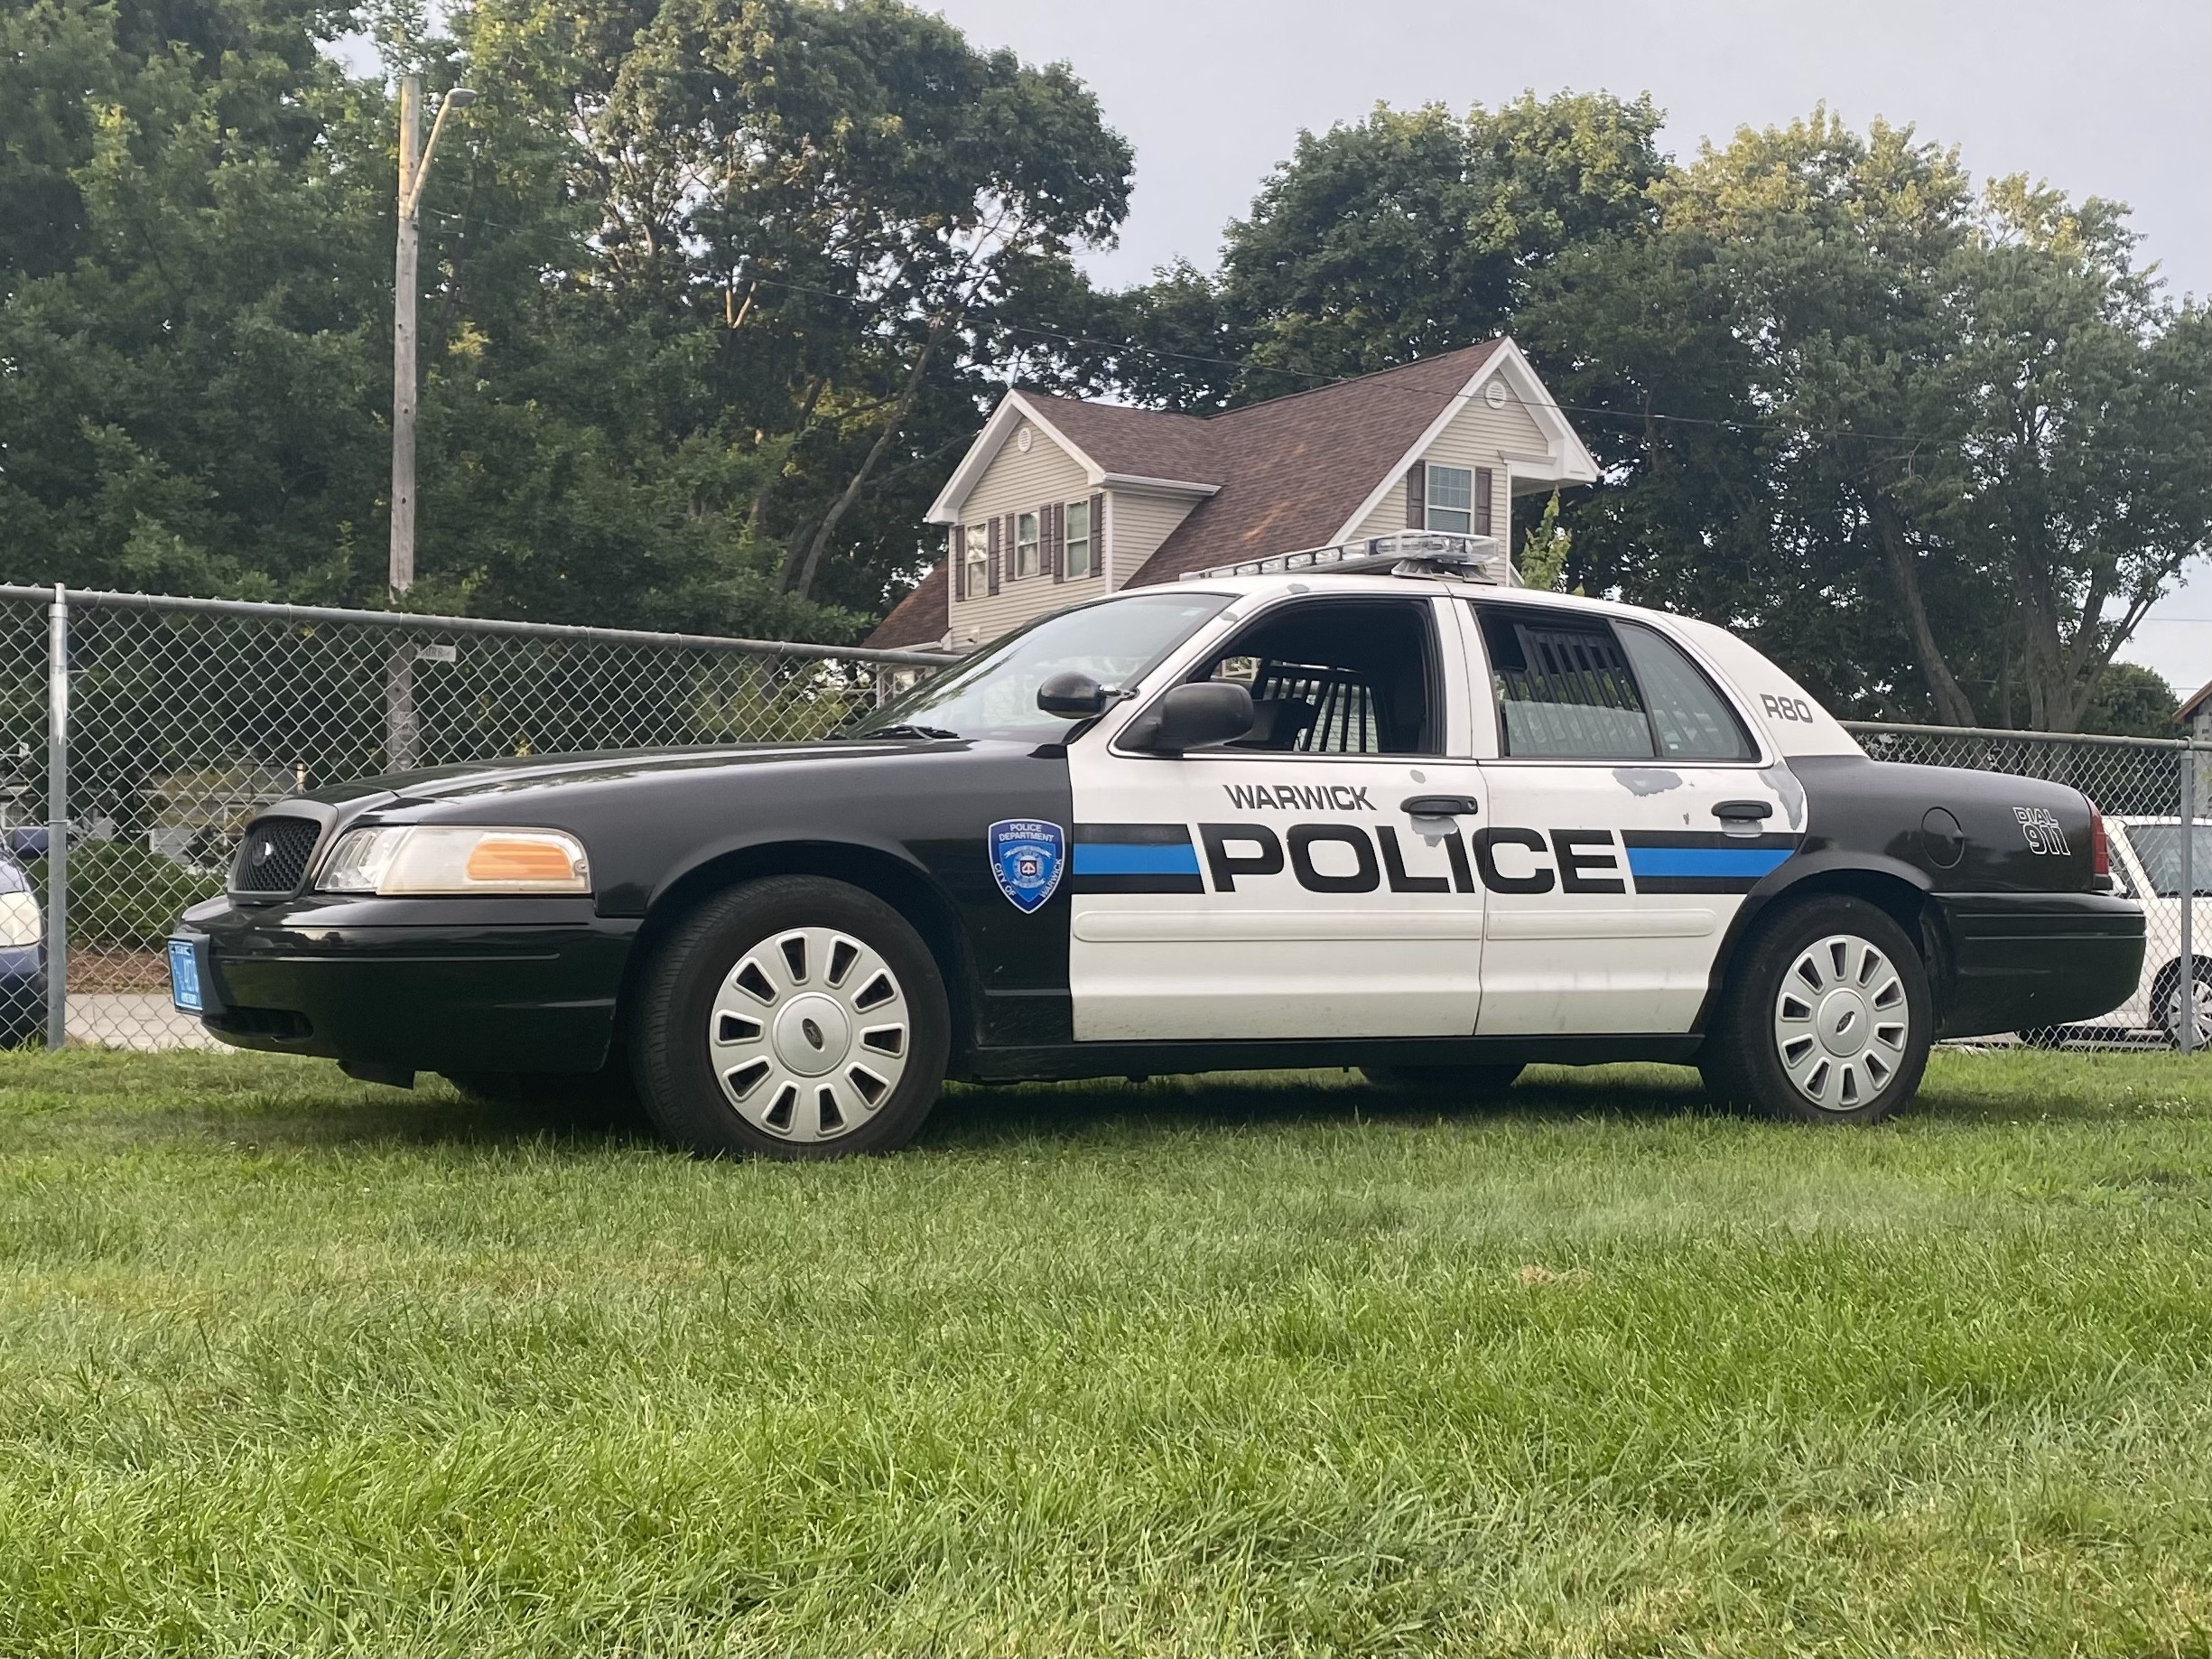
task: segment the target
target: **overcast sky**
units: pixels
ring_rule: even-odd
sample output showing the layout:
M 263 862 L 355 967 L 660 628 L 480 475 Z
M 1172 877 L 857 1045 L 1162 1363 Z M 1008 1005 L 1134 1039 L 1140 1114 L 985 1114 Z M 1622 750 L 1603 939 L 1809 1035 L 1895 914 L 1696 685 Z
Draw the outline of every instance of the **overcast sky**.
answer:
M 2074 195 L 2120 199 L 2176 294 L 2212 292 L 2212 0 L 1572 0 L 1563 5 L 1437 0 L 947 0 L 939 8 L 979 46 L 1008 45 L 1032 62 L 1064 59 L 1099 94 L 1106 117 L 1137 149 L 1137 191 L 1120 247 L 1088 261 L 1096 279 L 1119 286 L 1179 256 L 1211 268 L 1226 220 L 1244 211 L 1261 176 L 1291 151 L 1297 131 L 1359 118 L 1377 102 L 1496 105 L 1527 89 L 1650 92 L 1668 116 L 1665 143 L 1685 157 L 1706 136 L 1724 141 L 1738 126 L 1783 123 L 1823 100 L 1859 127 L 1877 115 L 1961 150 L 1975 177 L 2024 171 Z M 2212 577 L 2203 574 L 2162 604 L 2130 653 L 2187 692 L 2212 678 Z

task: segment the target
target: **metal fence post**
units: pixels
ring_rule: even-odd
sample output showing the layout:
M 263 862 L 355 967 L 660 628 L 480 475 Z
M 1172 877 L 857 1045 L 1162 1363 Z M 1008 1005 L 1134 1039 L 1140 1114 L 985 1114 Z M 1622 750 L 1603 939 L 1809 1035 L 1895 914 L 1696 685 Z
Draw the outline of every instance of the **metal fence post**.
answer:
M 2196 753 L 2191 746 L 2179 750 L 2180 797 L 2179 803 L 2179 972 L 2173 992 L 2180 1001 L 2177 1023 L 2181 1051 L 2188 1053 L 2196 1049 L 2197 999 L 2193 919 L 2197 884 L 2193 868 L 2196 814 Z
M 48 976 L 47 1046 L 51 1050 L 64 1048 L 67 1039 L 68 931 L 68 760 L 69 752 L 70 640 L 68 597 L 63 584 L 56 583 L 49 612 L 49 778 L 47 813 L 48 902 L 45 926 Z

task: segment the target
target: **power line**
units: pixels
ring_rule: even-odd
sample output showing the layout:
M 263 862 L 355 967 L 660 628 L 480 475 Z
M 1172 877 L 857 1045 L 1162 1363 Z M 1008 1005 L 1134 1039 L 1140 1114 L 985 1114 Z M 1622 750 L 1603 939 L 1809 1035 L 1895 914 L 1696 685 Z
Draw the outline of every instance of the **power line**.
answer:
M 1317 391 L 1369 378 L 1388 369 L 1351 376 L 1337 376 L 1141 344 L 1073 334 L 1027 324 L 994 321 L 990 326 L 1007 332 L 1121 354 L 1229 368 L 1242 373 L 1261 373 L 1313 382 L 1304 390 Z M 1555 400 L 1521 398 L 1522 406 L 1545 408 L 1562 415 L 1578 415 L 1636 424 L 1696 425 L 1748 433 L 1798 431 L 1781 423 L 1681 415 L 1651 410 L 1624 410 L 1561 403 Z M 860 306 L 882 303 L 860 296 L 772 277 L 747 277 L 749 284 Z M 1831 428 L 1821 434 L 1828 439 L 1847 438 L 1920 447 L 1932 442 L 1919 436 Z M 1459 392 L 1404 387 L 1379 388 L 1392 395 L 1449 402 L 1462 396 Z M 525 228 L 500 221 L 440 211 L 437 216 L 450 221 L 520 231 Z

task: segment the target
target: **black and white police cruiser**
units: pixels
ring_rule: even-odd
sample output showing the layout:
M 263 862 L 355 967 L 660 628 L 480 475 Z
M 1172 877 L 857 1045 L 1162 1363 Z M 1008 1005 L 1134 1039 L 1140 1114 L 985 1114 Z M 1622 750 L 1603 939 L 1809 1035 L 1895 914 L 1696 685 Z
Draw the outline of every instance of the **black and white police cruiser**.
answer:
M 1873 762 L 1799 685 L 1723 629 L 1626 605 L 1517 589 L 1494 540 L 1412 533 L 1215 571 L 1056 612 L 995 643 L 828 741 L 510 760 L 366 781 L 277 804 L 248 828 L 226 895 L 187 912 L 173 945 L 181 996 L 228 1043 L 337 1058 L 355 1076 L 405 1084 L 420 1069 L 515 1097 L 632 1086 L 671 1140 L 703 1152 L 825 1155 L 890 1149 L 913 1136 L 946 1079 L 1011 1080 L 1332 1065 L 1467 1099 L 1497 1094 L 1529 1064 L 1651 1060 L 1696 1065 L 1715 1095 L 1808 1123 L 1878 1122 L 1915 1094 L 1931 1039 L 2091 1021 L 2134 991 L 2144 945 L 2141 908 L 2110 890 L 2101 820 L 2078 790 L 2027 778 Z

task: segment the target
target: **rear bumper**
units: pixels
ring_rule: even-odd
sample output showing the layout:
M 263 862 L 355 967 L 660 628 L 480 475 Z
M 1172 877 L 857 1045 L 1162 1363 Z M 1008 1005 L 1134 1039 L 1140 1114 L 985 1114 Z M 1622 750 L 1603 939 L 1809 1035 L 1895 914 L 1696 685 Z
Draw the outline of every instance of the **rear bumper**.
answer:
M 2144 952 L 2144 917 L 2135 901 L 2096 893 L 1934 895 L 1929 901 L 1939 935 L 1935 976 L 1938 1036 L 1958 1038 L 2092 1021 L 2126 1002 L 2137 989 Z
M 178 936 L 203 935 L 209 941 L 206 1028 L 232 1046 L 427 1070 L 584 1071 L 599 1068 L 609 1053 L 619 987 L 638 920 L 594 917 L 589 900 L 516 899 L 507 900 L 311 900 L 262 908 L 214 900 L 187 912 Z

